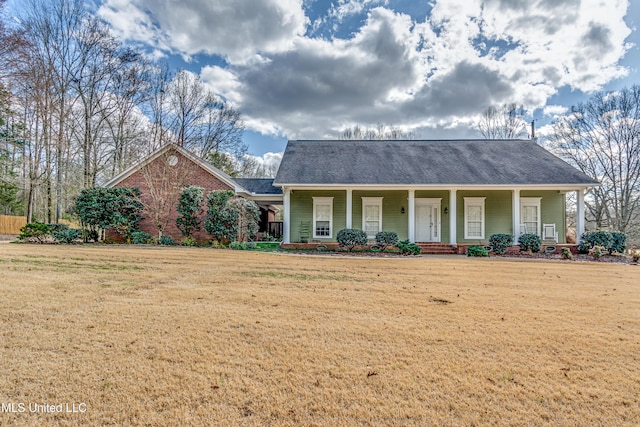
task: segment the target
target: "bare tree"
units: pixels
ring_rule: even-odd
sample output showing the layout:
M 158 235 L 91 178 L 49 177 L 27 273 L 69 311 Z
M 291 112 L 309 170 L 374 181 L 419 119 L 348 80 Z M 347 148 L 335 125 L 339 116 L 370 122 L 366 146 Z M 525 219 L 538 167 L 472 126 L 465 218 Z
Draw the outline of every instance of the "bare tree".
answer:
M 161 63 L 157 66 L 151 68 L 148 77 L 148 91 L 147 106 L 144 110 L 151 122 L 150 137 L 149 137 L 152 150 L 158 149 L 168 143 L 176 141 L 173 135 L 168 129 L 171 122 L 169 113 L 170 109 L 168 105 L 169 93 L 169 83 L 172 77 L 167 63 Z
M 551 147 L 561 156 L 585 173 L 600 182 L 601 186 L 590 190 L 590 200 L 587 204 L 591 217 L 595 220 L 597 229 L 607 226 L 616 231 L 627 232 L 637 225 L 640 218 L 640 86 L 636 85 L 613 93 L 598 93 L 592 96 L 589 101 L 572 107 L 570 113 L 553 123 L 554 133 L 550 140 Z
M 202 158 L 208 158 L 214 154 L 228 153 L 237 158 L 239 158 L 246 154 L 247 148 L 242 139 L 245 127 L 240 113 L 211 92 L 207 92 L 203 110 L 203 122 L 201 126 L 200 138 L 197 142 L 197 150 Z
M 417 139 L 417 135 L 412 131 L 405 132 L 396 127 L 387 127 L 386 125 L 378 123 L 375 127 L 364 127 L 358 124 L 352 127 L 347 128 L 340 132 L 340 140 L 413 140 Z
M 199 77 L 188 71 L 184 70 L 179 70 L 169 85 L 169 100 L 173 118 L 170 128 L 176 136 L 176 144 L 181 147 L 186 147 L 192 145 L 198 137 L 198 129 L 203 117 L 206 96 L 204 86 Z
M 500 107 L 490 106 L 482 113 L 481 117 L 476 124 L 476 128 L 483 138 L 488 139 L 518 139 L 527 137 L 527 124 L 524 119 L 525 113 L 523 107 L 519 107 L 514 103 L 504 104 Z

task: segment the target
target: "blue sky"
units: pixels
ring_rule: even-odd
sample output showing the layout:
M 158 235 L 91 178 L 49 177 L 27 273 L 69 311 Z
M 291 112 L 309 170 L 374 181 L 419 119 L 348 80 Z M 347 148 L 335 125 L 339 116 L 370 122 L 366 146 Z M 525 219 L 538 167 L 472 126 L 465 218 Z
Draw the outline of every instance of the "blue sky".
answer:
M 344 127 L 382 123 L 416 132 L 422 139 L 479 137 L 472 124 L 486 107 L 513 101 L 524 106 L 544 134 L 549 123 L 573 104 L 585 100 L 596 90 L 613 90 L 639 83 L 640 1 L 617 0 L 332 0 L 94 0 L 96 13 L 109 22 L 118 37 L 145 50 L 151 57 L 167 59 L 174 68 L 185 68 L 201 76 L 206 85 L 242 111 L 248 128 L 245 137 L 252 154 L 275 160 L 285 146 L 287 139 L 336 138 Z

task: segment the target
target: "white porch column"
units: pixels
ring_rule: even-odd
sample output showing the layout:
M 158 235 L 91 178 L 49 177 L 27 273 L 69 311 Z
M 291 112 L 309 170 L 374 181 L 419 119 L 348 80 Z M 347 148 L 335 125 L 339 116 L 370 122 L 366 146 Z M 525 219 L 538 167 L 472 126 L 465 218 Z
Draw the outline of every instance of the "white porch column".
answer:
M 415 190 L 408 190 L 408 238 L 410 242 L 415 242 Z
M 291 215 L 290 198 L 290 194 L 291 190 L 285 187 L 283 198 L 284 211 L 283 226 L 283 244 L 290 244 L 290 225 Z
M 584 233 L 585 229 L 585 210 L 584 191 L 585 190 L 581 189 L 576 191 L 577 195 L 576 216 L 576 242 L 579 242 L 580 236 Z
M 518 244 L 518 239 L 520 235 L 520 190 L 515 188 L 512 192 L 512 215 L 513 227 L 514 245 Z
M 352 229 L 352 194 L 353 190 L 351 189 L 347 189 L 346 192 L 346 228 L 350 229 L 351 227 Z
M 449 192 L 449 243 L 453 245 L 457 244 L 457 190 L 452 188 Z

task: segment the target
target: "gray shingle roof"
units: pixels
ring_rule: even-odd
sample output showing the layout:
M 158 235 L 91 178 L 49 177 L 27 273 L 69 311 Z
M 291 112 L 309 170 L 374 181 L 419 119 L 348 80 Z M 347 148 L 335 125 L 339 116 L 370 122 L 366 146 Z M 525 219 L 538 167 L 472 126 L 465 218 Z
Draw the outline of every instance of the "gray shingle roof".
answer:
M 247 190 L 252 193 L 257 194 L 282 194 L 282 189 L 278 187 L 273 187 L 273 178 L 234 178 L 234 181 Z
M 302 185 L 325 184 L 363 185 L 369 184 L 410 185 L 591 185 L 598 183 L 530 140 L 440 140 L 378 141 L 289 141 L 283 156 L 274 184 Z

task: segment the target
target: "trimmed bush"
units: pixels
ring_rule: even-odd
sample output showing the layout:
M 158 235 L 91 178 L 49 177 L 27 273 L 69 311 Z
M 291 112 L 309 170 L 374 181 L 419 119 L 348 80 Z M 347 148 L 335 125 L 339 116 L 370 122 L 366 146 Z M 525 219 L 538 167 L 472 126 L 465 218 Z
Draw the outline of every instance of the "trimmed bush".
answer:
M 492 234 L 489 238 L 489 243 L 493 250 L 493 252 L 499 255 L 503 255 L 508 247 L 513 243 L 513 235 L 509 234 Z
M 247 242 L 232 241 L 229 245 L 229 248 L 233 250 L 254 250 L 258 247 L 257 246 L 256 242 L 251 241 Z
M 610 254 L 614 253 L 614 252 L 623 254 L 626 251 L 627 247 L 626 243 L 627 239 L 627 235 L 625 233 L 615 232 L 611 232 L 611 245 L 607 248 Z
M 627 237 L 625 233 L 615 232 L 610 232 L 602 230 L 592 231 L 583 233 L 578 246 L 578 252 L 584 254 L 588 253 L 591 254 L 592 249 L 597 246 L 604 248 L 610 254 L 615 252 L 623 254 L 627 247 L 626 243 Z
M 581 236 L 581 239 L 589 243 L 590 248 L 597 246 L 601 246 L 605 248 L 609 248 L 612 242 L 612 238 L 611 234 L 607 231 L 601 230 L 596 231 L 586 232 Z
M 594 259 L 597 260 L 605 253 L 606 249 L 605 247 L 596 245 L 589 250 L 589 255 L 593 256 Z
M 175 240 L 168 236 L 161 236 L 158 240 L 158 244 L 170 246 L 175 245 Z
M 152 237 L 149 233 L 137 231 L 138 232 L 135 232 L 131 233 L 131 242 L 134 244 L 147 244 L 151 242 L 152 241 Z
M 377 233 L 375 237 L 376 241 L 376 245 L 378 246 L 381 251 L 385 251 L 388 246 L 392 246 L 398 244 L 398 234 L 395 232 L 382 231 Z
M 487 248 L 483 246 L 469 246 L 467 249 L 467 256 L 472 257 L 489 257 L 489 252 Z
M 363 230 L 355 229 L 343 229 L 338 232 L 337 236 L 337 240 L 339 244 L 342 248 L 346 248 L 348 251 L 352 251 L 356 246 L 363 246 L 367 245 L 368 241 L 367 234 Z
M 561 254 L 560 254 L 562 259 L 572 260 L 573 259 L 573 255 L 570 250 L 569 248 L 564 248 L 561 250 Z
M 35 222 L 29 223 L 24 226 L 20 229 L 21 234 L 16 237 L 21 240 L 26 240 L 31 242 L 42 243 L 48 238 L 51 237 L 51 229 L 49 225 L 44 223 L 39 222 Z
M 207 194 L 207 211 L 204 225 L 205 231 L 221 244 L 228 241 L 237 239 L 239 212 L 228 209 L 227 202 L 234 196 L 234 192 L 230 190 L 214 190 Z
M 582 240 L 578 243 L 577 248 L 577 250 L 579 254 L 588 254 L 589 251 L 591 247 L 589 243 L 590 242 L 587 242 Z
M 179 243 L 183 246 L 191 246 L 189 247 L 197 246 L 197 244 L 196 240 L 191 237 L 186 237 Z
M 59 243 L 71 244 L 76 240 L 82 238 L 82 231 L 78 229 L 68 228 L 68 226 L 65 228 L 61 228 L 56 231 L 52 233 L 54 239 Z
M 407 240 L 399 241 L 397 244 L 398 249 L 399 249 L 401 254 L 404 255 L 418 255 L 422 252 L 420 246 L 415 243 L 410 242 L 407 238 Z
M 530 251 L 537 254 L 541 249 L 541 241 L 540 237 L 536 234 L 532 233 L 527 233 L 521 235 L 518 240 L 520 247 L 521 251 Z
M 202 204 L 204 200 L 204 189 L 196 186 L 188 186 L 183 189 L 176 210 L 181 216 L 177 217 L 176 224 L 181 232 L 186 238 L 183 242 L 191 238 L 193 233 L 200 230 L 201 221 L 199 217 L 202 212 Z

